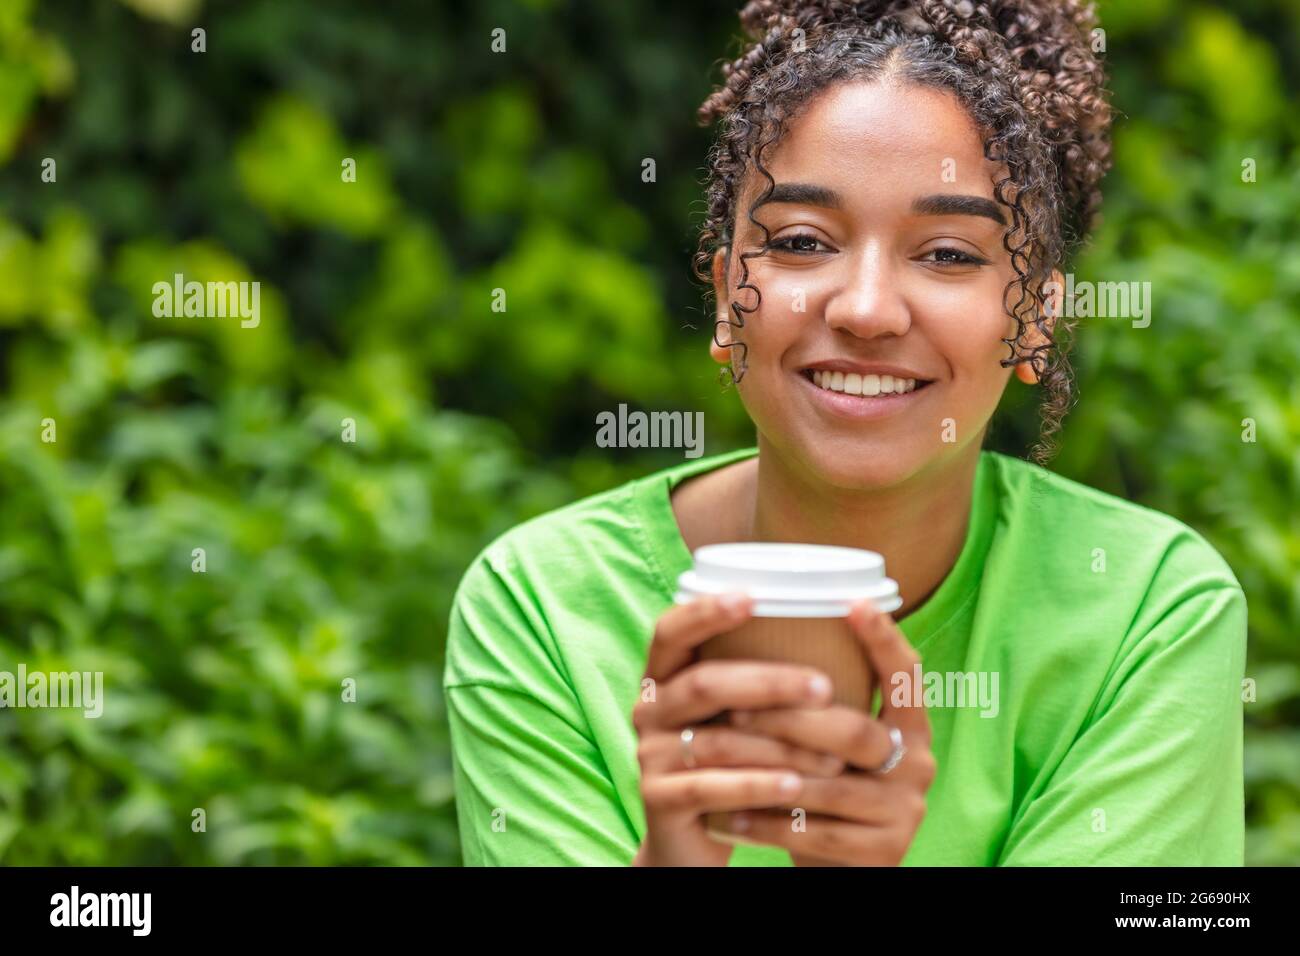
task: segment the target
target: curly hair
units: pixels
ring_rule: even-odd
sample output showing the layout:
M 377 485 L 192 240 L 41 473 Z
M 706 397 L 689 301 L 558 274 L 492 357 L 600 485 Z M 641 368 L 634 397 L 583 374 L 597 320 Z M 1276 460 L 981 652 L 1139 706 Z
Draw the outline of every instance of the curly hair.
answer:
M 1055 436 L 1075 397 L 1067 355 L 1074 326 L 1062 315 L 1049 320 L 1044 287 L 1057 267 L 1078 248 L 1093 225 L 1100 202 L 1099 181 L 1110 166 L 1110 113 L 1102 65 L 1093 50 L 1094 6 L 1082 0 L 750 0 L 739 15 L 747 43 L 741 55 L 722 67 L 723 81 L 697 110 L 702 126 L 721 120 L 718 138 L 709 155 L 706 215 L 694 260 L 694 274 L 708 285 L 712 258 L 724 248 L 729 266 L 739 190 L 750 164 L 768 181 L 764 198 L 776 184 L 763 163 L 763 152 L 777 143 L 790 120 L 818 94 L 837 82 L 891 78 L 954 92 L 982 132 L 985 156 L 1008 172 L 994 184 L 995 200 L 1010 210 L 1010 225 L 1002 241 L 1017 277 L 1004 290 L 1004 308 L 1016 321 L 1016 333 L 1002 340 L 1010 350 L 1003 367 L 1030 362 L 1043 388 L 1039 435 L 1030 457 L 1044 464 L 1056 450 Z M 763 254 L 763 249 L 740 254 L 742 273 L 737 289 L 753 289 L 757 301 L 749 308 L 730 301 L 731 319 L 715 322 L 715 342 L 723 324 L 743 329 L 746 315 L 758 309 L 762 294 L 749 280 L 748 258 Z M 735 383 L 744 375 L 747 346 L 734 334 L 722 346 L 741 349 L 727 370 Z M 1025 337 L 1032 323 L 1042 340 L 1032 347 Z M 750 221 L 770 234 L 750 213 Z

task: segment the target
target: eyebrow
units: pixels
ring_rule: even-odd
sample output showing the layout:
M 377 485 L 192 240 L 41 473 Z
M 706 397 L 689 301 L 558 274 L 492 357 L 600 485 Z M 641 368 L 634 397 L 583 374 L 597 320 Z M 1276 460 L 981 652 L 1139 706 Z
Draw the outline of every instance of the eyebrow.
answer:
M 784 182 L 775 184 L 768 193 L 759 197 L 749 210 L 750 216 L 761 206 L 771 203 L 786 203 L 815 206 L 837 209 L 843 208 L 840 195 L 832 189 L 809 183 Z
M 1002 225 L 1006 226 L 1006 220 L 998 204 L 986 198 L 972 195 L 948 194 L 937 194 L 919 198 L 913 202 L 912 208 L 914 213 L 921 215 L 970 215 L 988 218 Z
M 987 218 L 1005 226 L 1006 220 L 997 202 L 979 196 L 955 194 L 935 194 L 916 199 L 912 205 L 912 211 L 919 215 L 969 215 Z M 774 184 L 766 195 L 761 196 L 749 209 L 750 216 L 762 206 L 771 203 L 787 203 L 841 209 L 843 205 L 840 195 L 832 189 L 809 183 L 786 182 Z

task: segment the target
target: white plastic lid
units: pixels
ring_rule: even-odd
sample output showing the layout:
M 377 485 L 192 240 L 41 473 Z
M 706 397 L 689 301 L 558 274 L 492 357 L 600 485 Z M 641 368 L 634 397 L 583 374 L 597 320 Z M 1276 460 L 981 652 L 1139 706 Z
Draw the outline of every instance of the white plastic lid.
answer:
M 881 611 L 888 613 L 898 609 L 902 603 L 896 582 L 884 575 L 884 558 L 878 553 L 861 549 L 818 545 L 757 542 L 708 545 L 694 551 L 694 567 L 679 576 L 676 603 L 686 603 L 702 596 L 738 591 L 749 594 L 754 602 L 753 615 L 761 617 L 846 617 L 854 603 L 870 597 Z

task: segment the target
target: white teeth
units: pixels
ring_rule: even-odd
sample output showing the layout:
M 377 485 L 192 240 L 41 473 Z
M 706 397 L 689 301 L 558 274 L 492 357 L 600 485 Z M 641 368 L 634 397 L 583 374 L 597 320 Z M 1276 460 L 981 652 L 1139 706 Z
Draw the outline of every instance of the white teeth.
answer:
M 815 370 L 811 378 L 817 386 L 828 390 L 855 395 L 871 396 L 891 394 L 903 394 L 916 390 L 917 380 L 910 378 L 901 378 L 888 375 L 849 373 Z

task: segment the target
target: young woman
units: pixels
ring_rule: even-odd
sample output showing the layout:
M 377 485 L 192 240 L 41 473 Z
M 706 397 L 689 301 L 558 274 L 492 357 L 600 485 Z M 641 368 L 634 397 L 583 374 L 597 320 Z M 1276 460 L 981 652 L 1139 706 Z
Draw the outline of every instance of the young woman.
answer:
M 451 619 L 445 680 L 464 856 L 467 864 L 1242 865 L 1244 840 L 1240 685 L 1245 664 L 1246 601 L 1232 571 L 1202 538 L 1176 520 L 1055 476 L 1039 465 L 982 450 L 982 440 L 1011 374 L 1042 391 L 1041 463 L 1072 397 L 1060 305 L 1061 271 L 1091 224 L 1109 154 L 1109 117 L 1088 9 L 1078 0 L 919 0 L 911 2 L 755 0 L 740 15 L 751 44 L 701 109 L 703 120 L 721 120 L 698 264 L 712 279 L 718 310 L 712 357 L 728 368 L 757 431 L 757 448 L 688 463 L 530 521 L 491 544 L 463 578 Z M 881 552 L 906 601 L 892 617 L 860 605 L 850 618 L 885 689 L 916 673 L 996 676 L 996 701 L 981 708 L 883 693 L 877 715 L 829 705 L 825 677 L 789 664 L 696 660 L 695 648 L 750 614 L 743 595 L 673 606 L 676 579 L 702 544 L 774 540 L 852 546 Z M 702 820 L 724 812 L 736 842 L 715 839 Z

